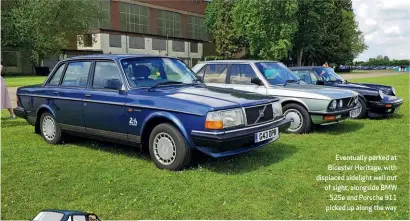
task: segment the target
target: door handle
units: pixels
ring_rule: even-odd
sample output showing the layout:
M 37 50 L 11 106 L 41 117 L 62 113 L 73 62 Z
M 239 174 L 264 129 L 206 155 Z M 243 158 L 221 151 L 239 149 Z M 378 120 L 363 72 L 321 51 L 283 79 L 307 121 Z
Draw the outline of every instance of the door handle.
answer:
M 60 93 L 56 91 L 52 93 L 56 95 Z
M 85 97 L 91 97 L 91 94 L 85 94 Z

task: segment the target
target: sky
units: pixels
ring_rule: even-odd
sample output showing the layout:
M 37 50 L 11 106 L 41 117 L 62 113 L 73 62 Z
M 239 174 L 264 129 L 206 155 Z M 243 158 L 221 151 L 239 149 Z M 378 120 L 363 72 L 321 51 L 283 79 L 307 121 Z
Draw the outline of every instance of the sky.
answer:
M 365 42 L 368 46 L 368 49 L 358 56 L 355 60 L 361 61 L 365 61 L 378 55 L 388 56 L 391 59 L 410 59 L 410 0 L 353 0 L 353 7 L 360 29 L 364 33 Z

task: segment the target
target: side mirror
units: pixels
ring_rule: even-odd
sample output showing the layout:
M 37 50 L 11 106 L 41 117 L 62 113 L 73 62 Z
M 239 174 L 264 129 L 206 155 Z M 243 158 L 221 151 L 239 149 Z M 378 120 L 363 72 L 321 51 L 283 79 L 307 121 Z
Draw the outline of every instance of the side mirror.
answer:
M 259 86 L 263 85 L 262 81 L 258 78 L 252 78 L 251 81 L 252 84 L 255 84 Z
M 104 88 L 109 89 L 117 90 L 121 90 L 122 86 L 123 86 L 122 82 L 118 79 L 109 79 L 105 80 Z
M 318 85 L 324 85 L 324 81 L 322 80 L 317 80 L 316 83 Z
M 204 82 L 203 77 L 201 76 L 197 76 L 197 81 L 198 81 L 202 83 Z

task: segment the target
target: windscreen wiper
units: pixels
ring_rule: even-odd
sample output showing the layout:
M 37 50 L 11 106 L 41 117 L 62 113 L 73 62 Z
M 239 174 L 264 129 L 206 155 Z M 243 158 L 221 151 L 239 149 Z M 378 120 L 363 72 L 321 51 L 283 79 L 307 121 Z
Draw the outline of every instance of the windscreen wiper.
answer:
M 298 83 L 298 85 L 301 79 L 297 80 L 292 80 L 294 79 L 290 80 L 286 80 L 284 86 L 285 86 L 289 83 Z
M 178 84 L 184 84 L 183 82 L 175 81 L 167 81 L 165 82 L 160 82 L 153 86 L 148 89 L 148 91 L 152 91 L 151 90 L 163 85 L 167 85 Z

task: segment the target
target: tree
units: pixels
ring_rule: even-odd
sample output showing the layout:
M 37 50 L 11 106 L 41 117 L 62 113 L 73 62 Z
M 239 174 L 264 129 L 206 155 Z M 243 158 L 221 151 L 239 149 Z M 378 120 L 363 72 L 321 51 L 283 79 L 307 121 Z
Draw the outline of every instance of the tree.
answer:
M 295 0 L 280 1 L 274 0 L 240 0 L 237 1 L 233 10 L 234 29 L 236 30 L 239 35 L 244 37 L 248 45 L 250 55 L 265 59 L 280 60 L 288 57 L 289 52 L 292 47 L 292 38 L 297 29 L 296 15 L 297 9 L 297 1 Z
M 16 47 L 29 53 L 31 60 L 34 64 L 38 64 L 46 55 L 59 53 L 61 49 L 65 48 L 69 42 L 70 38 L 86 33 L 96 20 L 102 17 L 100 1 L 88 0 L 14 0 L 14 1 L 2 0 L 1 16 L 2 18 L 2 26 L 1 47 L 8 48 Z
M 206 17 L 205 22 L 209 31 L 212 33 L 217 53 L 225 58 L 232 58 L 233 56 L 246 48 L 246 42 L 243 36 L 239 35 L 237 31 L 234 28 L 232 12 L 235 5 L 235 0 L 215 0 L 208 4 L 206 11 Z

